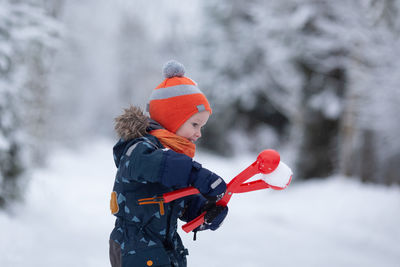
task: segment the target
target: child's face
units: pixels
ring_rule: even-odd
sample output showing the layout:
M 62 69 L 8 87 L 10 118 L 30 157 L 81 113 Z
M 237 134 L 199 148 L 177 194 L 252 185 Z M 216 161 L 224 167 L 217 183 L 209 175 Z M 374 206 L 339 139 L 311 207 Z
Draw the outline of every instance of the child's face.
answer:
M 197 113 L 192 116 L 183 124 L 181 126 L 176 132 L 177 135 L 183 137 L 187 138 L 190 141 L 194 143 L 195 141 L 201 137 L 201 131 L 202 127 L 206 124 L 210 115 L 211 114 L 207 111 L 202 111 Z

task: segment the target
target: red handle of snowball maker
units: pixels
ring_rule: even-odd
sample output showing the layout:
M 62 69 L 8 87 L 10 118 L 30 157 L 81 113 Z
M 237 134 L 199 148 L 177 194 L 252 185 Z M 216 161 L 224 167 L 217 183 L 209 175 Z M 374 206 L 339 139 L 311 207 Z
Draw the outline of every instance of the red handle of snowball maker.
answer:
M 230 181 L 227 187 L 227 190 L 223 198 L 217 202 L 217 205 L 226 206 L 231 199 L 233 193 L 246 192 L 267 188 L 270 186 L 263 181 L 257 181 L 244 184 L 244 182 L 252 177 L 256 174 L 260 173 L 267 174 L 272 172 L 278 167 L 280 160 L 280 156 L 278 152 L 272 149 L 268 149 L 261 152 L 258 156 L 256 161 L 240 173 L 234 178 Z M 204 219 L 205 211 L 203 213 L 188 223 L 182 226 L 183 230 L 188 233 L 204 223 Z M 184 189 L 185 195 L 190 191 L 188 189 Z M 196 192 L 194 190 L 190 189 L 192 192 Z M 184 192 L 178 192 L 182 194 Z
M 193 187 L 189 187 L 181 189 L 180 189 L 170 192 L 164 193 L 163 195 L 163 199 L 165 203 L 168 203 L 174 200 L 187 196 L 191 195 L 200 194 L 199 190 Z
M 205 222 L 205 216 L 206 212 L 203 212 L 203 213 L 191 221 L 182 226 L 182 229 L 187 233 L 191 232 L 192 231 Z

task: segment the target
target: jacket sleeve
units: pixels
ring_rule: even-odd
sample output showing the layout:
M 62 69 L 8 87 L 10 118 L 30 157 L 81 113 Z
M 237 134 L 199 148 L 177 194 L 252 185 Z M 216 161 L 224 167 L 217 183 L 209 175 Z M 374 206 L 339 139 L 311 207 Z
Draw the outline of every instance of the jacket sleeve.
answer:
M 149 182 L 156 183 L 160 183 L 167 187 L 175 189 L 184 187 L 193 186 L 197 188 L 203 195 L 214 196 L 221 194 L 226 191 L 226 185 L 222 178 L 205 168 L 188 156 L 169 149 L 161 149 L 146 141 L 141 141 L 129 147 L 124 157 L 121 160 L 120 167 L 123 178 L 144 183 Z
M 155 183 L 161 183 L 165 186 L 170 187 L 184 187 L 189 186 L 190 175 L 193 167 L 193 160 L 189 157 L 183 154 L 178 153 L 168 149 L 161 149 L 146 141 L 140 141 L 129 148 L 123 158 L 121 159 L 120 168 L 122 175 L 125 179 L 144 183 L 148 182 Z

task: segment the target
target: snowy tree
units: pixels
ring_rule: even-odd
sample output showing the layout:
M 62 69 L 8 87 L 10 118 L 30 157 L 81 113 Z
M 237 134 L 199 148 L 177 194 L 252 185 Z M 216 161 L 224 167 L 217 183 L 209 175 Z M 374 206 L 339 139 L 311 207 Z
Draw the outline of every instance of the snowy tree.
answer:
M 270 93 L 266 89 L 272 87 L 271 74 L 267 66 L 266 58 L 268 53 L 264 43 L 260 43 L 255 31 L 257 24 L 252 9 L 255 5 L 260 4 L 255 1 L 205 1 L 205 21 L 203 34 L 199 36 L 198 40 L 201 45 L 195 61 L 201 63 L 198 71 L 201 75 L 199 80 L 203 83 L 202 87 L 210 98 L 213 105 L 214 113 L 204 131 L 205 137 L 202 141 L 205 146 L 224 154 L 231 154 L 232 150 L 241 150 L 241 144 L 251 138 L 251 143 L 245 143 L 254 149 L 264 146 L 276 146 L 278 137 L 285 139 L 287 128 L 288 118 L 276 103 L 271 102 Z M 239 133 L 248 137 L 237 140 L 237 135 L 232 136 L 228 133 Z M 275 89 L 285 94 L 279 87 Z M 266 134 L 270 138 L 265 138 Z
M 287 92 L 287 100 L 282 99 L 282 94 L 271 94 L 272 101 L 288 105 L 285 113 L 290 118 L 292 143 L 296 147 L 297 155 L 297 175 L 302 178 L 323 177 L 332 174 L 337 168 L 338 156 L 337 152 L 338 142 L 337 138 L 339 130 L 347 78 L 345 65 L 346 55 L 348 49 L 345 41 L 340 38 L 340 29 L 343 14 L 336 12 L 335 4 L 327 1 L 289 1 L 284 3 L 275 2 L 266 4 L 260 9 L 254 10 L 260 25 L 258 29 L 260 35 L 266 37 L 263 41 L 267 46 L 269 52 L 268 67 L 271 71 L 274 82 L 277 86 Z M 295 76 L 298 82 L 294 83 L 287 82 Z M 265 15 L 270 19 L 264 20 Z
M 227 129 L 244 128 L 246 132 L 255 133 L 253 125 L 270 124 L 279 135 L 290 138 L 289 144 L 296 147 L 297 161 L 296 176 L 306 178 L 327 176 L 339 170 L 349 175 L 362 176 L 364 180 L 380 180 L 376 177 L 393 177 L 393 174 L 384 175 L 382 171 L 394 173 L 393 166 L 399 166 L 398 147 L 387 145 L 400 130 L 389 118 L 398 111 L 397 75 L 389 75 L 399 70 L 397 60 L 392 60 L 394 55 L 398 55 L 398 3 L 394 1 L 298 1 L 233 1 L 207 2 L 205 15 L 207 30 L 201 37 L 203 51 L 198 60 L 202 62 L 201 67 L 210 81 L 206 88 L 220 108 L 218 115 L 222 123 L 214 123 L 214 142 L 221 144 Z M 384 105 L 378 100 L 385 97 L 390 105 Z M 253 136 L 252 142 L 260 144 Z M 226 149 L 225 143 L 220 149 Z
M 54 48 L 54 41 L 58 25 L 45 12 L 39 1 L 0 1 L 0 119 L 0 206 L 4 206 L 20 196 L 22 175 L 27 166 L 34 160 L 36 152 L 44 150 L 36 145 L 39 139 L 43 139 L 43 109 L 45 105 L 46 89 L 46 82 L 45 77 L 48 51 Z
M 346 98 L 345 113 L 343 117 L 341 136 L 343 143 L 341 150 L 341 169 L 344 174 L 360 176 L 365 181 L 373 181 L 390 184 L 395 182 L 399 184 L 400 158 L 400 146 L 396 139 L 400 133 L 400 129 L 395 119 L 400 110 L 400 94 L 398 89 L 400 85 L 399 74 L 400 68 L 398 57 L 400 53 L 400 21 L 399 17 L 400 7 L 399 1 L 383 0 L 379 1 L 371 1 L 366 4 L 361 5 L 363 12 L 357 12 L 358 18 L 353 25 L 352 30 L 348 35 L 351 39 L 352 47 L 348 62 L 349 88 Z

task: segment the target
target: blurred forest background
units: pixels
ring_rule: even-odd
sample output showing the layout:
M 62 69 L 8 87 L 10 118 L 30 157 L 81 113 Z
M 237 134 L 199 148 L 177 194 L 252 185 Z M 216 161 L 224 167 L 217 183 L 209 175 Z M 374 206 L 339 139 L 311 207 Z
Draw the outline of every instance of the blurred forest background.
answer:
M 114 138 L 113 119 L 132 103 L 144 108 L 151 92 L 162 80 L 161 70 L 163 63 L 170 59 L 175 59 L 185 64 L 187 76 L 195 80 L 211 101 L 214 113 L 204 131 L 201 146 L 224 156 L 233 156 L 239 153 L 257 153 L 266 147 L 288 152 L 297 179 L 324 178 L 338 173 L 367 182 L 387 184 L 400 184 L 400 125 L 398 117 L 400 111 L 400 0 L 294 0 L 282 1 L 278 0 L 160 1 L 116 0 L 0 0 L 0 208 L 21 197 L 29 179 L 29 169 L 44 165 L 57 146 L 79 147 L 82 142 L 93 142 L 97 137 Z

